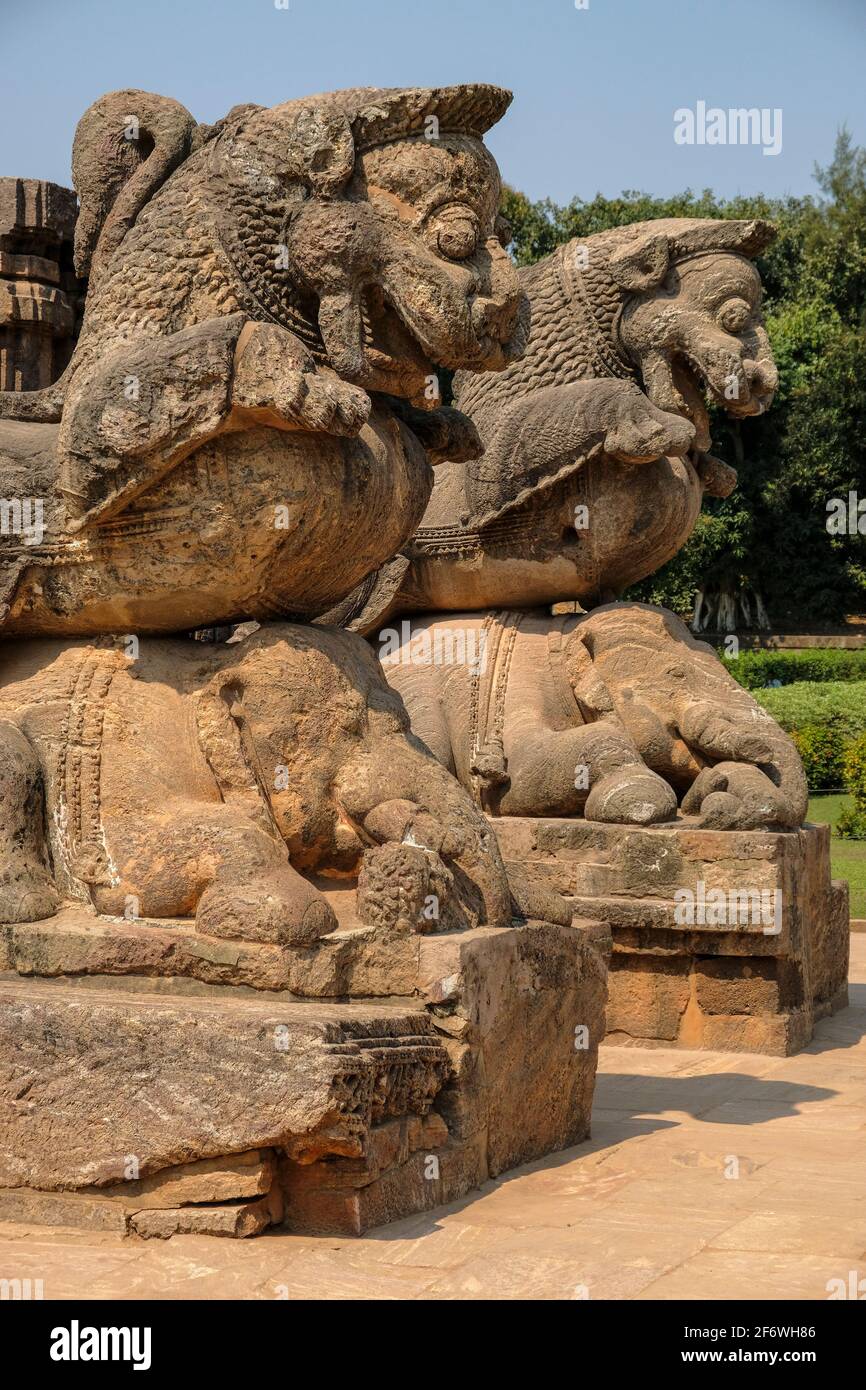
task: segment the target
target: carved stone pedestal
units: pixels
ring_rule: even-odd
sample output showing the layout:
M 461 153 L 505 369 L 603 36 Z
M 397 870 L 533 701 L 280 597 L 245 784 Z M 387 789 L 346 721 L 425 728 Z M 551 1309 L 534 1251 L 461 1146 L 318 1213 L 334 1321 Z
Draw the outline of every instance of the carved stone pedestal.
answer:
M 47 922 L 0 931 L 0 1219 L 102 1228 L 145 1238 L 189 1231 L 245 1237 L 276 1223 L 298 1231 L 351 1234 L 455 1199 L 508 1168 L 587 1138 L 604 1005 L 606 968 L 590 930 L 535 923 L 425 936 L 410 934 L 391 960 L 373 950 L 373 932 L 346 926 L 314 946 L 295 950 L 211 940 L 182 924 L 108 921 L 72 909 Z
M 567 895 L 576 911 L 608 922 L 613 940 L 607 1015 L 608 1038 L 617 1042 L 790 1055 L 810 1041 L 816 1020 L 846 1005 L 849 933 L 847 884 L 830 880 L 828 827 L 808 825 L 798 832 L 722 832 L 698 829 L 688 818 L 646 829 L 561 819 L 503 817 L 493 820 L 504 858 Z

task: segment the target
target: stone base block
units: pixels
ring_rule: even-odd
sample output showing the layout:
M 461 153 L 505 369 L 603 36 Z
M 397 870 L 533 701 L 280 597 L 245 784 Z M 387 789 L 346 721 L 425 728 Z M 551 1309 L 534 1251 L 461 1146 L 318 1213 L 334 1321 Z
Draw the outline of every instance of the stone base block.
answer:
M 92 1186 L 75 1191 L 47 1191 L 26 1187 L 0 1189 L 0 1221 L 23 1221 L 121 1234 L 165 1237 L 178 1232 L 241 1236 L 255 1234 L 283 1216 L 282 1196 L 275 1178 L 275 1159 L 271 1151 L 250 1152 L 173 1166 L 141 1180 L 133 1177 L 135 1156 L 127 1156 L 128 1180 L 102 1187 Z
M 69 923 L 45 955 L 52 977 L 39 976 L 37 954 L 13 956 L 28 973 L 7 969 L 0 981 L 0 1219 L 80 1226 L 147 1238 L 189 1231 L 245 1237 L 276 1223 L 296 1230 L 351 1234 L 455 1199 L 507 1168 L 587 1137 L 598 1050 L 602 1034 L 607 968 L 591 932 L 537 922 L 412 938 L 416 964 L 406 997 L 304 1000 L 288 992 L 223 987 L 183 975 L 59 974 L 58 959 L 78 960 Z
M 502 817 L 493 820 L 505 861 L 522 864 L 530 875 L 566 894 L 578 914 L 595 916 L 610 926 L 612 941 L 607 1018 L 608 1038 L 620 1042 L 790 1055 L 811 1040 L 815 1021 L 847 1003 L 848 936 L 848 885 L 830 880 L 829 828 L 809 825 L 797 832 L 723 832 L 700 829 L 687 818 L 645 829 L 564 819 Z
M 193 990 L 198 984 L 289 995 L 301 999 L 411 996 L 417 976 L 420 937 L 412 932 L 384 937 L 372 927 L 360 924 L 348 908 L 350 893 L 326 890 L 325 895 L 337 911 L 340 928 L 305 947 L 226 939 L 200 933 L 191 920 L 151 919 L 127 920 L 101 917 L 81 905 L 67 905 L 51 918 L 36 922 L 0 925 L 0 970 L 41 978 L 77 977 L 84 983 L 89 979 L 135 977 L 150 979 L 157 990 L 162 980 L 187 981 Z

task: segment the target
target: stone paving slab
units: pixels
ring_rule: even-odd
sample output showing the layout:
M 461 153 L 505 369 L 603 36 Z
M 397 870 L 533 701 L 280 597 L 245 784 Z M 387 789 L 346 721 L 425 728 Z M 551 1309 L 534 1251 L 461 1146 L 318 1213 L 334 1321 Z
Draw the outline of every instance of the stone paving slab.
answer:
M 247 1244 L 198 1236 L 146 1241 L 13 1225 L 0 1226 L 0 1278 L 41 1278 L 48 1299 L 128 1299 L 421 1300 L 730 1299 L 825 1299 L 828 1281 L 866 1272 L 866 936 L 852 937 L 852 1007 L 818 1024 L 815 1040 L 793 1058 L 602 1047 L 591 1140 L 563 1153 L 526 1166 L 446 1208 L 402 1221 L 355 1240 L 268 1233 Z

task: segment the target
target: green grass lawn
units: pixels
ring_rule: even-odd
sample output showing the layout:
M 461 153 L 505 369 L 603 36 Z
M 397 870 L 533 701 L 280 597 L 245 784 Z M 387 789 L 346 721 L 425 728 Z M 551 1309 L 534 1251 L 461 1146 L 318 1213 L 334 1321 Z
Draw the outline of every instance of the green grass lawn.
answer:
M 847 795 L 815 795 L 809 801 L 808 820 L 818 823 L 828 823 L 831 827 L 831 860 L 833 877 L 848 879 L 850 887 L 850 909 L 852 917 L 866 918 L 866 841 L 840 840 L 832 832 L 842 807 L 851 804 L 852 799 Z

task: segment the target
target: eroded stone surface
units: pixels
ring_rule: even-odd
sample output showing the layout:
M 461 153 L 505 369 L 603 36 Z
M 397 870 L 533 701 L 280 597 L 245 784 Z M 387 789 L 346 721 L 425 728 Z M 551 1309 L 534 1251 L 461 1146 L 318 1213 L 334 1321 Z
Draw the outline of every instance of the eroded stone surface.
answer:
M 0 619 L 6 635 L 178 631 L 211 623 L 316 613 L 336 602 L 399 549 L 421 519 L 433 483 L 425 443 L 434 456 L 466 457 L 479 449 L 476 431 L 454 410 L 428 422 L 435 368 L 501 369 L 525 347 L 527 310 L 517 274 L 495 234 L 500 175 L 481 138 L 506 109 L 511 95 L 493 86 L 471 84 L 439 89 L 360 89 L 297 100 L 269 109 L 247 104 L 206 128 L 175 101 L 138 90 L 110 93 L 89 107 L 76 131 L 72 168 L 82 207 L 76 231 L 76 265 L 89 282 L 84 324 L 67 373 L 43 392 L 0 395 L 0 494 L 44 499 L 44 531 L 37 537 L 5 536 Z M 437 122 L 438 139 L 425 139 L 429 118 Z
M 176 1165 L 274 1146 L 300 1156 L 357 1152 L 368 1128 L 391 1114 L 426 1113 L 450 1071 L 449 1057 L 424 1010 L 332 1004 L 324 1011 L 313 1006 L 210 997 L 201 999 L 80 991 L 71 985 L 4 981 L 0 986 L 3 1061 L 2 1118 L 0 1122 L 0 1187 L 33 1186 L 48 1189 L 114 1188 L 132 1173 L 144 1178 Z
M 806 804 L 801 767 L 787 740 L 669 614 L 629 604 L 574 619 L 515 619 L 502 605 L 606 599 L 675 553 L 694 525 L 703 492 L 724 496 L 736 479 L 711 456 L 701 384 L 737 417 L 767 408 L 776 384 L 752 261 L 772 234 L 767 224 L 680 219 L 600 234 L 584 267 L 570 245 L 523 277 L 540 311 L 525 368 L 526 300 L 496 220 L 500 177 L 480 138 L 509 103 L 501 89 L 476 85 L 441 89 L 351 90 L 265 108 L 243 106 L 203 128 L 178 103 L 143 92 L 115 92 L 92 105 L 75 132 L 76 270 L 90 281 L 83 330 L 67 372 L 40 365 L 36 392 L 0 394 L 0 494 L 40 498 L 38 534 L 3 534 L 0 624 L 12 647 L 0 689 L 0 1214 L 149 1238 L 256 1234 L 268 1225 L 350 1234 L 457 1198 L 496 1173 L 587 1138 L 605 995 L 604 937 L 614 939 L 610 1026 L 633 1040 L 789 1052 L 844 991 L 843 897 L 826 886 L 826 846 L 797 828 Z M 495 647 L 490 675 L 407 686 L 416 736 L 360 637 L 271 620 L 318 615 L 365 632 L 387 612 L 491 607 L 479 620 Z M 679 923 L 671 899 L 700 888 L 782 893 L 778 929 Z M 249 618 L 267 625 L 233 645 L 138 638 Z M 492 831 L 468 794 L 493 811 L 588 818 L 506 826 L 513 893 Z M 476 417 L 437 408 L 436 369 L 458 369 L 457 398 Z M 50 282 L 50 267 L 10 263 L 4 247 L 0 275 Z M 465 373 L 507 369 L 490 392 Z M 703 828 L 668 827 L 679 803 Z M 586 536 L 576 522 L 585 498 L 594 512 Z
M 807 809 L 807 787 L 800 757 L 791 739 L 732 676 L 707 644 L 697 641 L 675 615 L 647 604 L 605 604 L 588 614 L 552 616 L 543 612 L 450 613 L 408 621 L 380 631 L 378 642 L 388 681 L 406 703 L 414 731 L 487 810 L 500 815 L 573 816 L 629 826 L 667 821 L 681 808 L 711 829 L 793 828 L 801 825 Z
M 506 931 L 486 929 L 421 938 L 418 987 L 451 1060 L 452 1073 L 428 1117 L 395 1121 L 370 1132 L 361 1157 L 337 1158 L 311 1165 L 288 1161 L 282 1169 L 288 1223 L 301 1231 L 360 1233 L 410 1210 L 423 1211 L 450 1201 L 514 1165 L 587 1139 L 599 1045 L 604 1030 L 605 964 L 589 929 L 532 923 Z
M 77 213 L 75 192 L 48 181 L 0 177 L 0 392 L 34 391 L 47 387 L 59 377 L 69 361 L 80 324 L 85 289 L 73 271 L 73 242 Z
M 506 863 L 514 859 L 565 895 L 577 913 L 592 913 L 610 926 L 613 939 L 607 1015 L 608 1036 L 648 1043 L 787 1055 L 806 1045 L 816 1020 L 846 1004 L 849 944 L 847 884 L 830 880 L 829 827 L 810 825 L 791 833 L 706 830 L 687 820 L 640 830 L 565 819 L 500 817 L 493 820 Z
M 285 1002 L 211 988 L 190 995 L 169 977 L 158 995 L 150 982 L 130 979 L 122 992 L 104 977 L 93 977 L 91 988 L 7 976 L 0 984 L 0 1216 L 164 1238 L 183 1231 L 248 1236 L 276 1221 L 297 1230 L 351 1233 L 453 1200 L 510 1166 L 587 1138 L 605 1001 L 605 963 L 592 928 L 528 923 L 504 929 L 481 928 L 421 937 L 415 976 L 415 1004 Z
M 0 680 L 0 923 L 41 922 L 64 901 L 99 913 L 93 932 L 69 944 L 87 970 L 87 955 L 115 954 L 109 973 L 124 969 L 123 953 L 142 960 L 144 973 L 165 973 L 176 955 L 179 971 L 219 982 L 291 988 L 285 952 L 296 951 L 303 972 L 304 953 L 337 927 L 337 917 L 311 876 L 321 873 L 354 885 L 365 861 L 368 866 L 358 919 L 381 941 L 395 938 L 398 962 L 406 934 L 484 922 L 503 926 L 511 920 L 511 898 L 504 869 L 484 819 L 452 777 L 409 734 L 405 709 L 390 691 L 366 642 L 351 633 L 272 623 L 235 644 L 204 644 L 190 640 L 16 643 L 5 659 Z M 197 938 L 146 937 L 125 926 L 147 918 L 195 920 Z M 412 841 L 412 862 L 403 866 L 399 890 L 381 867 L 388 845 Z M 36 931 L 16 938 L 15 958 L 40 973 L 40 938 Z M 309 986 L 309 992 L 365 993 L 360 979 L 348 982 Z M 120 918 L 117 946 L 99 938 L 110 918 Z
M 863 1275 L 866 1223 L 862 1200 L 862 1131 L 866 1118 L 866 1008 L 866 934 L 852 936 L 852 1006 L 817 1024 L 815 1040 L 799 1056 L 786 1058 L 609 1045 L 601 1047 L 592 1141 L 484 1185 L 471 1199 L 409 1218 L 384 1230 L 323 1240 L 276 1230 L 243 1248 L 205 1237 L 175 1236 L 170 1244 L 124 1240 L 117 1234 L 68 1230 L 58 1217 L 53 1228 L 5 1220 L 0 1231 L 0 1276 L 41 1282 L 45 1299 L 322 1300 L 520 1301 L 730 1299 L 826 1300 L 833 1289 L 849 1293 L 849 1270 Z M 736 1155 L 738 1178 L 731 1180 L 731 1155 Z

